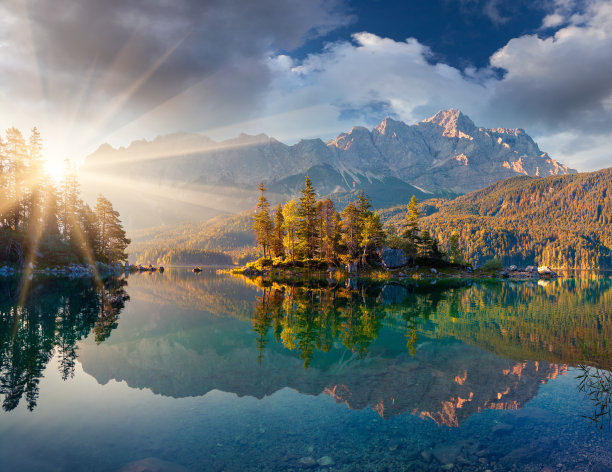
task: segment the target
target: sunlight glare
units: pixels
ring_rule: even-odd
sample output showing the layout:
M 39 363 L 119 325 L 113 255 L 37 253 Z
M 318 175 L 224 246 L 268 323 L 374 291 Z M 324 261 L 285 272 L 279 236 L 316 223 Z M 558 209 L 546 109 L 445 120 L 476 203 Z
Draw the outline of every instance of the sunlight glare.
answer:
M 51 158 L 46 158 L 44 165 L 46 171 L 53 179 L 56 184 L 62 181 L 64 177 L 66 168 L 66 163 L 64 160 Z

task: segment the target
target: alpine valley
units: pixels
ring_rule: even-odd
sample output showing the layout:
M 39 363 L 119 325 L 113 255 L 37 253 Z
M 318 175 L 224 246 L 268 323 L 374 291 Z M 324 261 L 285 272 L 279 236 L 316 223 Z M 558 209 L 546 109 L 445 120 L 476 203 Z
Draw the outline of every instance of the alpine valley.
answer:
M 242 134 L 234 139 L 216 142 L 202 135 L 179 133 L 133 142 L 126 148 L 115 149 L 106 143 L 86 159 L 81 170 L 86 197 L 93 197 L 101 192 L 118 202 L 118 208 L 129 230 L 188 221 L 202 221 L 223 213 L 236 213 L 253 207 L 255 190 L 260 181 L 265 181 L 273 203 L 282 202 L 298 193 L 307 174 L 321 195 L 330 195 L 340 206 L 350 200 L 354 190 L 364 190 L 378 209 L 408 202 L 413 194 L 420 200 L 436 197 L 452 197 L 485 187 L 497 181 L 516 176 L 540 176 L 563 175 L 576 172 L 544 153 L 523 129 L 491 128 L 477 127 L 470 118 L 452 108 L 412 125 L 388 118 L 371 130 L 358 126 L 326 143 L 319 139 L 302 140 L 291 146 L 263 134 L 253 136 Z

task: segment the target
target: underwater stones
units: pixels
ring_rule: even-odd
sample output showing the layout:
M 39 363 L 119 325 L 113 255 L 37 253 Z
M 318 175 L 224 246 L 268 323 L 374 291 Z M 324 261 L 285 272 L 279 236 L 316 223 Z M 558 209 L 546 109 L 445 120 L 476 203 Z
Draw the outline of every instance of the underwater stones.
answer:
M 312 456 L 307 456 L 299 459 L 298 462 L 301 466 L 309 468 L 317 466 L 319 464 L 314 459 Z
M 462 450 L 462 445 L 458 443 L 452 444 L 441 444 L 432 449 L 432 453 L 433 457 L 439 462 L 443 465 L 451 464 L 452 465 L 456 460 Z
M 550 455 L 551 451 L 559 445 L 557 440 L 550 438 L 542 438 L 524 446 L 514 449 L 499 460 L 502 465 L 509 466 L 535 461 L 546 461 Z
M 496 425 L 491 428 L 491 433 L 499 436 L 511 433 L 514 429 L 514 427 L 513 426 L 508 424 L 501 423 Z
M 323 456 L 317 460 L 318 465 L 323 467 L 325 466 L 329 466 L 334 465 L 335 462 L 334 461 L 330 456 Z
M 187 472 L 190 470 L 178 464 L 170 462 L 153 457 L 149 457 L 141 460 L 130 462 L 120 469 L 119 472 Z

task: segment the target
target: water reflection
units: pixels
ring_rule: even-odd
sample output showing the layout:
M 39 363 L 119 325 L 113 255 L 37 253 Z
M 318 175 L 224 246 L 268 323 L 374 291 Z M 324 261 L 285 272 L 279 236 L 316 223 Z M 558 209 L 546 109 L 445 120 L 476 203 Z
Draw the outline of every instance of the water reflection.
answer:
M 578 366 L 581 372 L 578 376 L 579 382 L 579 389 L 592 404 L 592 414 L 584 416 L 603 429 L 607 424 L 607 429 L 611 431 L 612 423 L 612 350 L 610 347 L 610 340 L 604 339 L 599 342 L 585 343 L 583 347 L 584 357 L 584 361 Z M 600 366 L 605 366 L 608 370 L 598 367 Z
M 39 382 L 50 359 L 56 354 L 59 359 L 59 368 L 63 381 L 73 377 L 77 358 L 77 343 L 93 330 L 96 343 L 100 343 L 109 337 L 112 330 L 116 328 L 119 314 L 129 297 L 125 291 L 126 280 L 122 279 L 112 279 L 103 284 L 96 284 L 89 280 L 49 280 L 33 284 L 26 298 L 17 300 L 18 280 L 0 280 L 0 360 L 0 394 L 3 398 L 2 408 L 7 412 L 15 409 L 24 396 L 28 410 L 32 411 L 36 406 L 39 393 Z

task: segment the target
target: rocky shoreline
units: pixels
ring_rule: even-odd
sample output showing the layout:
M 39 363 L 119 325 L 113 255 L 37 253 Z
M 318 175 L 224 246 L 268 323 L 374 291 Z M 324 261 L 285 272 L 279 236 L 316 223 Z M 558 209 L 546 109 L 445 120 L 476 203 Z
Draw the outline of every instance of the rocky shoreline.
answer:
M 30 263 L 21 268 L 17 268 L 6 265 L 0 268 L 0 278 L 7 278 L 14 277 L 25 274 L 29 277 L 39 276 L 39 277 L 70 278 L 83 278 L 100 276 L 104 277 L 117 276 L 130 270 L 130 266 L 118 263 L 112 264 L 108 264 L 100 262 L 95 262 L 95 264 L 70 264 L 62 266 L 46 267 L 41 268 L 32 263 Z

